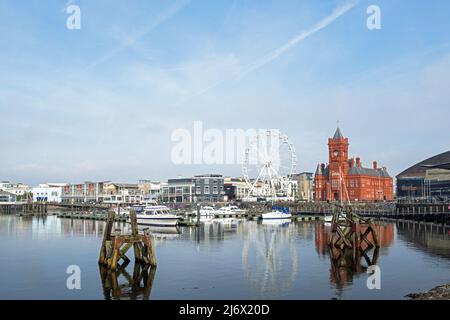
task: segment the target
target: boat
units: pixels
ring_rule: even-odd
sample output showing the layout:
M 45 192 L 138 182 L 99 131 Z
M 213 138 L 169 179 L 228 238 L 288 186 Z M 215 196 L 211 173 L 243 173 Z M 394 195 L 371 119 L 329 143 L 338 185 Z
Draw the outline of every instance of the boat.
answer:
M 291 219 L 291 213 L 289 212 L 289 208 L 277 207 L 273 207 L 271 212 L 266 213 L 262 214 L 263 221 L 264 220 L 265 220 L 272 219 L 270 220 L 279 219 Z
M 276 211 L 270 211 L 272 212 L 262 214 L 262 218 L 265 220 L 270 219 L 291 219 L 291 213 L 287 212 L 288 213 L 284 212 L 275 210 Z
M 244 209 L 240 209 L 238 206 L 234 205 L 229 205 L 216 210 L 215 214 L 218 215 L 241 215 L 246 213 L 248 211 Z
M 138 224 L 160 226 L 172 226 L 172 227 L 177 225 L 180 217 L 174 214 L 171 214 L 169 208 L 165 206 L 159 205 L 154 206 L 150 206 L 145 208 L 142 213 L 136 214 Z
M 333 218 L 333 215 L 325 215 L 324 218 L 324 222 L 326 222 L 331 223 Z
M 214 217 L 216 211 L 213 207 L 207 206 L 203 206 L 205 207 L 201 207 L 200 212 L 200 217 L 203 218 L 210 217 Z M 192 213 L 192 215 L 197 216 L 198 213 L 197 210 L 193 210 Z

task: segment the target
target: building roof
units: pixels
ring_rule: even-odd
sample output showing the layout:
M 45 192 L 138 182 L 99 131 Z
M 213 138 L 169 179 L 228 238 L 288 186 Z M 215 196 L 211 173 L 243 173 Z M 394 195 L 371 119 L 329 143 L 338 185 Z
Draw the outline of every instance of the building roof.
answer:
M 318 164 L 315 172 L 316 175 L 319 175 L 323 174 L 321 167 L 321 164 Z
M 418 178 L 425 177 L 426 171 L 428 169 L 430 169 L 430 166 L 437 168 L 441 166 L 444 166 L 450 162 L 450 151 L 445 152 L 429 158 L 418 163 L 410 167 L 402 172 L 395 177 L 400 178 Z
M 363 175 L 377 177 L 384 177 L 389 178 L 390 176 L 385 167 L 375 169 L 362 167 L 363 166 L 358 166 L 354 166 L 349 168 L 348 174 L 351 175 Z M 319 164 L 316 170 L 316 174 L 318 175 L 322 175 L 328 176 L 329 174 L 329 167 L 330 166 L 326 165 L 322 173 L 322 171 L 320 164 Z
M 221 174 L 202 174 L 200 175 L 196 175 L 193 177 L 198 178 L 204 178 L 202 177 L 209 178 L 214 178 L 214 177 L 218 178 L 222 178 L 224 176 Z
M 138 187 L 138 185 L 137 184 L 121 183 L 114 183 L 112 184 L 120 188 L 133 189 L 137 189 Z
M 350 168 L 349 169 L 349 175 L 362 175 L 378 177 L 385 177 L 387 178 L 391 176 L 388 173 L 386 168 L 376 168 L 378 169 L 367 168 L 360 166 L 354 166 Z
M 0 190 L 0 195 L 1 195 L 16 196 L 14 194 L 3 190 Z
M 445 162 L 447 163 L 443 163 L 432 165 L 422 165 L 422 167 L 425 167 L 427 169 L 439 169 L 450 170 L 450 162 Z
M 338 126 L 333 137 L 333 140 L 341 139 L 345 138 L 344 137 L 339 127 L 340 126 Z
M 172 179 L 168 179 L 168 184 L 179 184 L 194 183 L 194 178 L 176 178 Z

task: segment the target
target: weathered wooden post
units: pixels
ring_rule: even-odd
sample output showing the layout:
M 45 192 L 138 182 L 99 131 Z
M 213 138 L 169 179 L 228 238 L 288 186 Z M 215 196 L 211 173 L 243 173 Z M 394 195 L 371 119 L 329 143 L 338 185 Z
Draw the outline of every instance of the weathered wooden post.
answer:
M 150 236 L 150 235 L 146 230 L 143 234 L 139 234 L 135 210 L 130 211 L 131 234 L 127 235 L 116 232 L 112 234 L 112 230 L 115 220 L 115 214 L 113 211 L 109 211 L 99 258 L 99 264 L 105 265 L 112 270 L 116 270 L 120 268 L 118 260 L 122 259 L 126 265 L 129 261 L 126 253 L 133 245 L 135 257 L 135 263 L 139 263 L 143 265 L 149 265 L 156 268 L 156 260 Z

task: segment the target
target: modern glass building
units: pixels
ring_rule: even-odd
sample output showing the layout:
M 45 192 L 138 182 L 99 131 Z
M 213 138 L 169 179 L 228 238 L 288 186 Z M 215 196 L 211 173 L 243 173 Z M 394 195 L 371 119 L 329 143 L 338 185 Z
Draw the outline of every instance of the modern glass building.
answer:
M 446 200 L 450 199 L 450 150 L 422 161 L 414 165 L 397 175 L 397 199 L 415 199 L 438 200 Z

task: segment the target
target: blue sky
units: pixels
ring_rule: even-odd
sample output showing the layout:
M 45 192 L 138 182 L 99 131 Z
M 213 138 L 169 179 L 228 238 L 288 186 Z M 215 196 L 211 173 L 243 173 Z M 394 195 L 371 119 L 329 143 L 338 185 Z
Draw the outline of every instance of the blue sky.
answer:
M 333 135 L 338 118 L 343 132 L 350 140 L 350 154 L 361 157 L 367 167 L 376 159 L 394 175 L 420 160 L 449 149 L 450 84 L 450 4 L 447 0 L 425 1 L 376 0 L 366 1 L 327 0 L 319 1 L 172 0 L 160 1 L 24 1 L 2 0 L 0 4 L 0 140 L 2 147 L 0 162 L 0 179 L 35 183 L 95 180 L 132 181 L 143 178 L 158 180 L 213 171 L 231 175 L 240 175 L 240 165 L 176 165 L 171 162 L 171 133 L 178 128 L 192 129 L 194 121 L 201 120 L 206 128 L 230 129 L 241 128 L 279 128 L 290 137 L 298 154 L 298 171 L 314 171 L 316 164 L 327 160 L 327 138 Z M 67 30 L 65 7 L 71 3 L 81 7 L 81 30 Z M 367 30 L 367 6 L 375 4 L 381 8 L 382 30 Z M 350 9 L 334 18 L 333 13 L 345 6 Z M 325 26 L 315 31 L 316 26 L 330 17 Z M 294 40 L 306 32 L 306 37 L 298 42 Z

